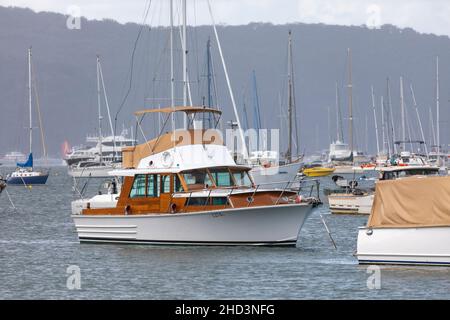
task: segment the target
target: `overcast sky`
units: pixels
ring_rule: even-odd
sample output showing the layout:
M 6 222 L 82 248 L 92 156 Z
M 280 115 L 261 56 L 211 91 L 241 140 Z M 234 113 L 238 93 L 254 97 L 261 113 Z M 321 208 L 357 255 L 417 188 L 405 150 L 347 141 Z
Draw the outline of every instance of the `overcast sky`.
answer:
M 401 27 L 410 27 L 420 32 L 442 35 L 450 35 L 450 0 L 444 0 L 211 0 L 216 22 L 232 25 L 245 24 L 252 22 L 269 22 L 280 24 L 293 22 L 320 23 L 344 25 L 362 25 L 377 26 L 381 24 L 389 23 Z M 9 6 L 27 7 L 37 11 L 52 11 L 66 14 L 80 11 L 81 15 L 91 19 L 111 18 L 120 22 L 141 22 L 147 3 L 151 1 L 151 8 L 147 22 L 154 25 L 167 24 L 168 20 L 168 0 L 0 0 L 0 5 Z M 189 7 L 188 19 L 193 25 L 210 24 L 210 18 L 205 0 L 187 0 Z M 175 6 L 175 11 L 179 12 L 180 0 L 174 0 Z

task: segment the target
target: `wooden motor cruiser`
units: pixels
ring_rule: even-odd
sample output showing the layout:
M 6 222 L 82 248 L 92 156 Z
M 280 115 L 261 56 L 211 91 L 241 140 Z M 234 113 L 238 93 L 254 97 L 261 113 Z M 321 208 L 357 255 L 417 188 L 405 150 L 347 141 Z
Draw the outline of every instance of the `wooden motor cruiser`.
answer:
M 136 146 L 124 148 L 122 169 L 111 171 L 110 175 L 123 177 L 123 183 L 120 191 L 116 190 L 104 195 L 98 195 L 90 199 L 83 199 L 72 202 L 72 214 L 80 242 L 114 242 L 147 244 L 212 245 L 295 245 L 301 227 L 313 209 L 319 202 L 318 197 L 302 197 L 298 191 L 292 191 L 286 183 L 285 189 L 268 189 L 254 184 L 249 173 L 250 167 L 236 164 L 223 142 L 221 133 L 216 129 L 221 112 L 217 110 L 200 107 L 176 107 L 161 109 L 153 109 L 136 112 L 136 117 L 142 117 L 148 114 L 161 113 L 166 116 L 165 124 L 177 114 L 184 113 L 188 121 L 186 129 L 176 130 L 162 134 L 152 140 Z M 203 128 L 207 123 L 212 124 L 210 128 Z

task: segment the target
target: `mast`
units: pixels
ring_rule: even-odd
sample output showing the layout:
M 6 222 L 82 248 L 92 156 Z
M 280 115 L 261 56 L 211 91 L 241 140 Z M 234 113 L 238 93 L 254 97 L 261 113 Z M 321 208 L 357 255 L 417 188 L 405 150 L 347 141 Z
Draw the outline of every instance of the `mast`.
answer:
M 349 105 L 349 142 L 350 150 L 353 157 L 353 112 L 352 89 L 352 74 L 351 69 L 352 71 L 351 51 L 349 47 L 348 50 L 348 85 Z
M 101 107 L 101 103 L 100 82 L 100 62 L 98 54 L 97 56 L 97 92 L 98 112 L 98 135 L 99 145 L 100 159 L 100 163 L 101 165 L 103 161 L 102 146 L 102 124 Z
M 388 105 L 389 109 L 387 110 L 389 119 L 390 119 L 390 124 L 388 119 L 388 140 L 390 137 L 391 141 L 393 155 L 397 152 L 395 143 L 396 137 L 395 131 L 394 120 L 392 109 L 391 97 L 390 88 L 390 81 L 388 77 L 387 80 L 387 93 Z M 389 125 L 391 126 L 389 130 Z
M 173 0 L 170 0 L 170 62 L 171 84 L 171 104 L 172 108 L 175 108 L 174 83 L 174 39 L 173 30 L 174 26 L 173 17 Z M 171 119 L 172 131 L 176 130 L 175 129 L 175 121 L 174 114 L 172 111 L 171 115 Z
M 212 10 L 210 1 L 207 0 L 208 9 L 209 11 L 215 36 L 224 72 L 233 108 L 234 113 L 238 127 L 238 131 L 240 138 L 242 146 L 242 152 L 246 161 L 248 157 L 248 154 L 245 139 L 240 121 L 234 96 L 229 77 L 227 68 L 223 54 L 221 46 L 220 38 L 219 40 L 217 29 Z
M 99 56 L 98 57 L 98 70 L 100 77 L 101 82 L 101 86 L 103 90 L 103 92 L 106 108 L 108 116 L 109 123 L 112 137 L 113 137 L 113 161 L 117 159 L 118 159 L 116 137 L 112 121 L 112 119 L 109 105 L 108 98 L 106 91 L 102 69 L 102 68 Z
M 252 73 L 253 96 L 254 118 L 254 121 L 255 129 L 259 131 L 261 128 L 261 121 L 260 112 L 259 99 L 257 87 L 256 76 L 255 70 L 253 70 Z
M 288 38 L 288 148 L 286 152 L 286 160 L 291 163 L 292 157 L 292 117 L 293 110 L 292 87 L 292 76 L 291 72 L 292 58 L 292 41 L 291 32 L 289 29 Z
M 208 108 L 211 108 L 212 106 L 212 93 L 211 86 L 212 82 L 211 69 L 211 43 L 210 38 L 208 38 L 207 43 L 207 86 L 208 100 L 207 98 L 208 104 Z
M 342 116 L 340 108 L 340 104 L 338 84 L 336 80 L 335 87 L 335 99 L 336 111 L 336 115 L 337 127 L 336 125 L 337 131 L 337 140 L 343 143 L 344 141 L 343 129 L 342 122 Z
M 31 155 L 32 151 L 32 129 L 33 131 L 32 122 L 32 87 L 31 80 L 32 82 L 31 65 L 32 54 L 32 50 L 31 46 L 28 50 L 28 92 L 29 112 L 29 152 Z
M 432 111 L 432 109 L 430 106 L 429 111 L 429 116 L 431 132 L 430 137 L 430 145 L 431 143 L 431 136 L 433 139 L 432 143 L 435 147 L 436 145 L 436 139 L 434 123 Z
M 187 34 L 186 29 L 187 19 L 187 15 L 186 0 L 182 0 L 182 22 L 183 26 L 182 30 L 183 36 L 182 48 L 183 54 L 182 60 L 183 66 L 183 106 L 187 106 L 187 102 L 188 92 L 187 93 L 188 85 L 187 62 Z M 184 128 L 187 129 L 187 116 L 188 115 L 184 114 Z
M 422 141 L 423 139 L 425 150 L 425 152 L 428 158 L 428 150 L 426 141 L 424 135 L 424 133 L 421 120 L 419 113 L 417 104 L 412 84 L 410 84 L 410 88 L 414 105 L 421 133 Z
M 379 141 L 379 137 L 378 128 L 376 111 L 375 102 L 374 89 L 372 85 L 371 87 L 372 105 L 373 109 L 374 121 L 376 138 L 377 154 L 377 156 L 380 152 Z
M 404 98 L 403 93 L 403 79 L 404 78 L 400 77 L 400 98 L 401 108 L 402 134 L 402 143 L 400 148 L 401 150 L 405 150 L 406 142 L 406 135 L 405 116 Z
M 439 94 L 440 96 L 439 87 L 439 58 L 440 57 L 436 56 L 436 135 L 437 149 L 438 161 L 438 165 L 440 165 L 440 105 Z
M 332 143 L 332 139 L 331 126 L 331 111 L 329 105 L 327 108 L 327 119 L 328 127 L 329 141 L 330 145 Z
M 382 138 L 383 148 L 383 152 L 389 155 L 389 150 L 387 149 L 386 142 L 385 132 L 386 130 L 385 125 L 384 106 L 384 98 L 382 95 L 380 99 L 381 111 L 382 129 Z

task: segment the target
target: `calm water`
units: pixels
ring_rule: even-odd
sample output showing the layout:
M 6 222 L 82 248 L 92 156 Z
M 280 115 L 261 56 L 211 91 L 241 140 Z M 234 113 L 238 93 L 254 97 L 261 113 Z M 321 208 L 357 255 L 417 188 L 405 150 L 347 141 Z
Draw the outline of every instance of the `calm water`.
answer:
M 12 208 L 5 193 L 0 196 L 0 298 L 51 299 L 196 299 L 370 299 L 450 299 L 450 268 L 428 267 L 381 267 L 381 290 L 371 290 L 367 288 L 367 267 L 359 266 L 353 256 L 356 246 L 357 227 L 365 223 L 366 217 L 338 216 L 329 215 L 325 206 L 321 210 L 333 234 L 339 250 L 334 250 L 317 212 L 306 223 L 300 234 L 297 248 L 199 247 L 154 247 L 150 246 L 79 244 L 70 215 L 70 202 L 73 198 L 72 181 L 63 168 L 53 168 L 47 186 L 35 187 L 30 191 L 23 187 L 8 187 L 9 193 L 18 210 Z M 66 285 L 67 275 L 66 270 L 69 265 L 78 265 L 81 271 L 81 290 L 69 290 Z M 90 188 L 94 192 L 100 183 L 91 181 Z

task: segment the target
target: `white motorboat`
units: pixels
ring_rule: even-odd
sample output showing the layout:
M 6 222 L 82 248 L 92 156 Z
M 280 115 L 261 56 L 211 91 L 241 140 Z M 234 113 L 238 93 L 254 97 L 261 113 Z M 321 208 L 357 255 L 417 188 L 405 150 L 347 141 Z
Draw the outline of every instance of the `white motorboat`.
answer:
M 22 162 L 26 161 L 27 157 L 27 155 L 26 155 L 21 152 L 16 151 L 12 151 L 5 154 L 0 160 L 1 165 L 7 167 L 11 166 L 14 167 L 15 167 L 17 162 Z
M 121 169 L 121 163 L 102 162 L 93 160 L 91 161 L 83 161 L 79 162 L 76 166 L 69 166 L 68 171 L 69 176 L 76 178 L 86 178 L 90 177 L 94 178 L 109 177 L 109 172 L 115 169 Z
M 357 181 L 352 181 L 350 182 L 346 182 L 340 185 L 341 189 L 332 190 L 327 192 L 330 211 L 335 214 L 354 214 L 367 215 L 371 213 L 372 206 L 374 199 L 374 190 L 357 188 Z M 380 177 L 379 180 L 391 180 L 414 176 L 434 176 L 439 174 L 439 168 L 432 166 L 392 166 L 390 167 L 378 168 Z M 338 181 L 340 177 L 334 175 L 333 180 Z
M 318 198 L 304 197 L 287 188 L 281 189 L 259 188 L 253 183 L 249 174 L 250 167 L 236 164 L 221 139 L 221 135 L 215 130 L 206 130 L 189 127 L 185 130 L 178 130 L 163 134 L 152 140 L 136 146 L 123 149 L 123 168 L 109 173 L 114 176 L 124 177 L 120 195 L 102 195 L 72 203 L 72 215 L 80 242 L 113 242 L 147 244 L 204 245 L 271 245 L 294 246 L 297 241 L 298 234 L 303 224 L 318 202 Z M 218 117 L 221 111 L 200 107 L 177 107 L 136 112 L 136 116 L 158 112 L 166 114 L 168 120 L 175 112 L 183 112 L 192 124 L 198 124 L 194 119 L 197 114 L 208 113 Z M 207 117 L 200 115 L 200 119 Z
M 359 228 L 356 255 L 360 264 L 397 264 L 420 265 L 443 265 L 450 266 L 450 177 L 446 176 L 426 177 L 417 176 L 403 179 L 381 181 L 377 183 L 374 203 L 370 217 L 366 226 Z
M 349 145 L 338 140 L 330 144 L 329 157 L 329 162 L 351 162 L 353 158 L 352 157 L 352 152 L 349 147 Z
M 295 180 L 297 180 L 297 175 L 303 164 L 302 162 L 296 161 L 285 164 L 279 162 L 278 156 L 272 151 L 267 151 L 263 152 L 262 151 L 250 153 L 249 162 L 252 167 L 250 173 L 254 180 L 255 184 L 263 186 L 266 188 L 283 188 L 286 184 L 290 184 Z

